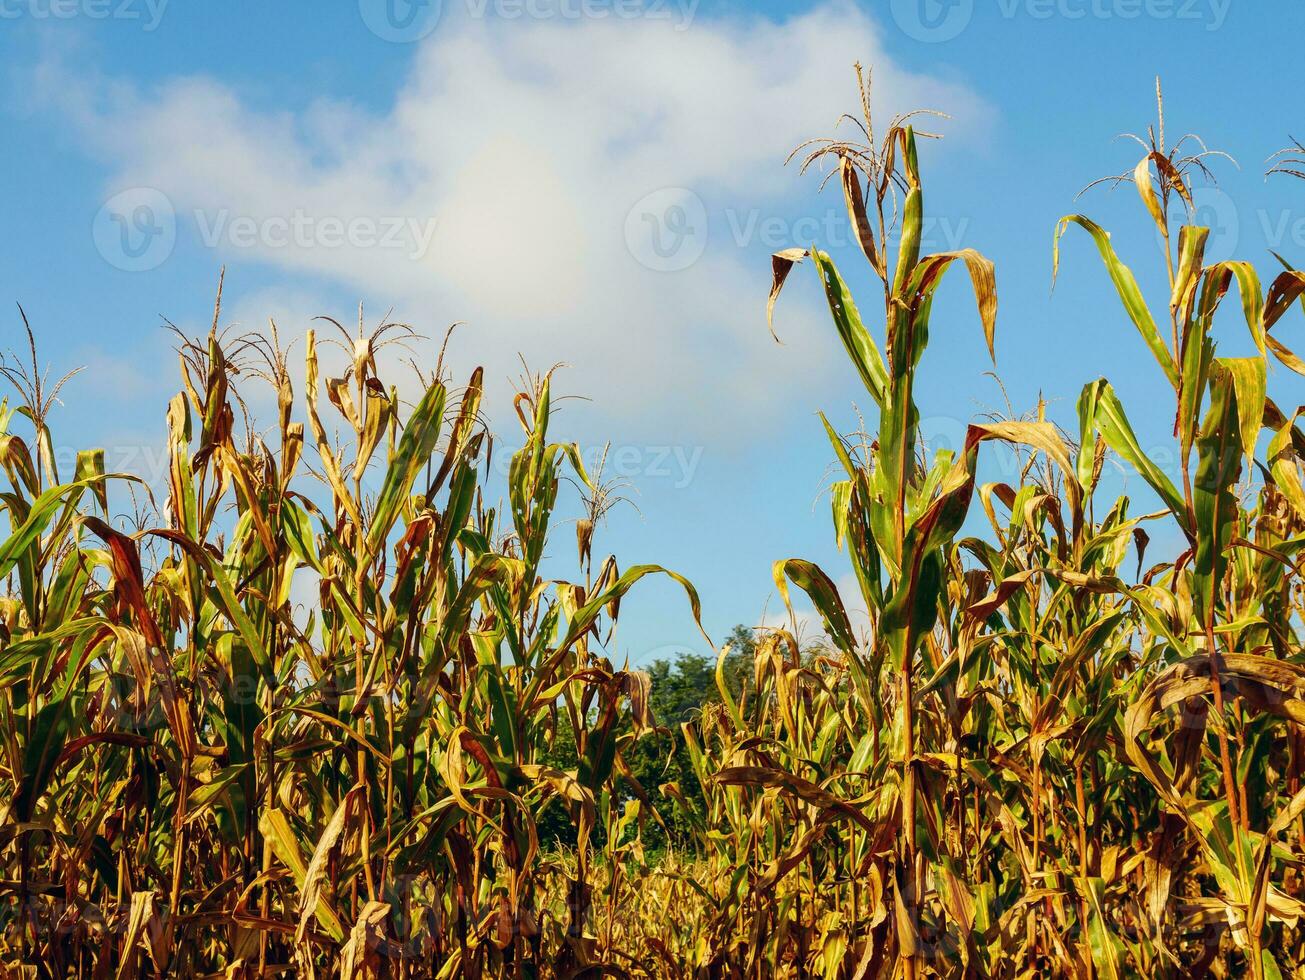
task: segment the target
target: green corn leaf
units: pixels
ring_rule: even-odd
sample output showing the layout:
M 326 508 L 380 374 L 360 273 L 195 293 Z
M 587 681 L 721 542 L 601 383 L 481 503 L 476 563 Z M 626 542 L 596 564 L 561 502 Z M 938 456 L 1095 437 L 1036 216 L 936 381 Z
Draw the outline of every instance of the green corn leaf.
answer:
M 1171 480 L 1143 453 L 1122 405 L 1109 384 L 1097 384 L 1095 423 L 1098 431 L 1109 447 L 1131 464 L 1157 493 L 1184 528 L 1192 529 L 1184 501 Z
M 1234 376 L 1223 361 L 1216 361 L 1217 368 L 1211 377 L 1211 400 L 1197 444 L 1199 456 L 1193 487 L 1196 545 L 1193 564 L 1193 591 L 1202 623 L 1212 624 L 1238 512 L 1234 486 L 1240 473 L 1241 445 Z
M 1053 283 L 1059 267 L 1059 242 L 1070 223 L 1077 224 L 1091 235 L 1106 266 L 1107 271 L 1130 318 L 1175 390 L 1179 389 L 1179 375 L 1171 353 L 1162 338 L 1142 295 L 1134 274 L 1118 257 L 1111 243 L 1111 234 L 1083 215 L 1070 215 L 1061 218 L 1057 225 L 1053 245 Z
M 367 537 L 369 551 L 375 554 L 383 544 L 393 527 L 418 475 L 426 465 L 435 449 L 442 423 L 446 392 L 445 386 L 438 382 L 428 388 L 404 427 L 398 447 L 390 460 L 382 488 L 377 499 Z
M 812 248 L 811 255 L 821 279 L 836 328 L 846 350 L 863 383 L 878 405 L 882 405 L 888 385 L 888 375 L 881 353 L 862 321 L 854 301 L 832 260 L 824 253 Z

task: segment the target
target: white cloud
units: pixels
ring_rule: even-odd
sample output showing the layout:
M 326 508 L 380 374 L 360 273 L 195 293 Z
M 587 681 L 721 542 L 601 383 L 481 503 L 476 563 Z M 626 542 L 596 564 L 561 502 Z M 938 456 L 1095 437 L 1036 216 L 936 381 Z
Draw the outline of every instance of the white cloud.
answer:
M 222 83 L 187 77 L 142 90 L 53 61 L 42 66 L 46 97 L 59 101 L 111 167 L 105 196 L 127 187 L 154 186 L 169 196 L 178 214 L 179 238 L 217 240 L 215 263 L 248 259 L 330 281 L 436 336 L 453 319 L 470 321 L 456 343 L 458 364 L 485 363 L 491 380 L 515 372 L 519 350 L 538 368 L 562 359 L 574 366 L 565 387 L 591 395 L 608 434 L 637 439 L 651 433 L 685 442 L 745 442 L 773 423 L 787 394 L 826 380 L 838 362 L 811 291 L 785 304 L 786 337 L 809 340 L 777 349 L 765 331 L 763 313 L 769 274 L 765 243 L 735 241 L 742 208 L 783 216 L 814 182 L 780 166 L 789 150 L 804 138 L 826 132 L 839 110 L 856 105 L 851 63 L 873 64 L 877 105 L 883 119 L 900 108 L 942 105 L 973 126 L 985 122 L 988 110 L 959 86 L 907 73 L 893 64 L 873 23 L 850 3 L 834 2 L 778 23 L 760 18 L 696 19 L 686 31 L 658 20 L 529 21 L 444 20 L 418 51 L 411 74 L 387 111 L 375 113 L 324 100 L 299 115 L 254 109 Z M 662 188 L 686 188 L 702 202 L 709 221 L 702 257 L 681 271 L 660 272 L 641 265 L 626 242 L 631 205 Z M 388 219 L 401 220 L 394 247 L 358 245 L 357 227 L 343 233 L 354 245 L 333 245 L 337 223 L 370 222 L 373 236 Z M 283 306 L 302 309 L 303 279 L 291 275 Z M 278 230 L 299 215 L 312 226 L 299 236 Z

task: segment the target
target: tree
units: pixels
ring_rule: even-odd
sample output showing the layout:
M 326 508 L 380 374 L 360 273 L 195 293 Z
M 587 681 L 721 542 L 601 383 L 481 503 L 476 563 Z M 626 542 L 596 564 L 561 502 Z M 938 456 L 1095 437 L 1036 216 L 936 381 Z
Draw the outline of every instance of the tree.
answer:
M 624 755 L 632 773 L 662 820 L 650 819 L 644 829 L 645 846 L 653 853 L 690 841 L 690 833 L 677 804 L 661 793 L 659 787 L 671 781 L 678 784 L 690 804 L 702 801 L 702 791 L 691 765 L 681 725 L 694 720 L 705 705 L 722 700 L 716 683 L 716 660 L 687 650 L 677 654 L 674 659 L 659 658 L 645 668 L 651 679 L 650 704 L 657 729 L 640 737 Z M 753 629 L 737 624 L 727 637 L 728 651 L 721 671 L 732 697 L 738 699 L 749 685 L 757 643 Z M 574 828 L 559 804 L 550 806 L 539 822 L 541 846 L 574 844 Z M 547 762 L 561 769 L 574 769 L 577 764 L 575 742 L 568 720 L 561 713 Z M 626 788 L 630 796 L 636 795 L 632 786 Z

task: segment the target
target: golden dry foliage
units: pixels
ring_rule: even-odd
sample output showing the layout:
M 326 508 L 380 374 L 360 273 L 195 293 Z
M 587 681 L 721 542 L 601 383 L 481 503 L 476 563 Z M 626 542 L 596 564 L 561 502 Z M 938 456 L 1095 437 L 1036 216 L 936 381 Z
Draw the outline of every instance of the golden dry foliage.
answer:
M 997 302 L 994 266 L 975 251 L 922 255 L 923 190 L 911 118 L 896 119 L 877 139 L 864 86 L 859 141 L 815 141 L 805 162 L 834 164 L 857 240 L 883 295 L 865 318 L 827 253 L 794 249 L 776 255 L 770 310 L 792 268 L 809 257 L 825 291 L 836 331 L 877 409 L 874 431 L 846 439 L 822 417 L 841 474 L 831 490 L 834 530 L 853 567 L 859 594 L 844 598 L 823 570 L 797 557 L 775 563 L 774 580 L 786 604 L 795 587 L 820 612 L 827 640 L 813 653 L 782 628 L 765 634 L 741 695 L 718 668 L 720 698 L 682 729 L 698 786 L 639 786 L 626 760 L 631 743 L 652 728 L 647 674 L 615 667 L 605 654 L 623 595 L 644 575 L 668 573 L 699 607 L 690 583 L 663 568 L 592 562 L 594 527 L 610 489 L 586 473 L 575 445 L 550 441 L 551 378 L 526 374 L 514 405 L 524 444 L 511 458 L 502 510 L 483 498 L 493 443 L 480 420 L 481 371 L 455 394 L 438 368 L 411 409 L 379 371 L 381 348 L 412 337 L 401 324 L 341 333 L 342 374 L 321 377 L 316 337 L 306 339 L 307 390 L 296 397 L 277 335 L 232 337 L 218 330 L 180 347 L 183 389 L 169 405 L 167 496 L 131 535 L 111 523 L 103 452 L 81 453 L 71 474 L 58 472 L 40 367 L 5 366 L 23 404 L 0 412 L 9 532 L 0 548 L 9 593 L 0 603 L 0 961 L 10 976 L 678 977 L 1305 976 L 1305 673 L 1301 649 L 1305 438 L 1293 409 L 1266 396 L 1268 358 L 1301 375 L 1305 366 L 1271 331 L 1305 293 L 1305 274 L 1286 268 L 1265 287 L 1247 262 L 1204 263 L 1206 228 L 1170 225 L 1204 165 L 1151 130 L 1131 180 L 1163 244 L 1167 294 L 1147 299 L 1101 228 L 1082 214 L 1062 219 L 1092 236 L 1123 307 L 1174 395 L 1155 410 L 1174 420 L 1174 475 L 1149 459 L 1107 380 L 1083 388 L 1074 442 L 1042 416 L 972 424 L 958 452 L 922 452 L 916 381 L 938 283 L 958 261 L 969 274 L 988 348 L 994 349 Z M 570 480 L 587 500 L 574 582 L 541 575 L 560 490 Z M 1164 508 L 1149 514 L 1096 496 L 1110 454 L 1138 471 Z M 641 839 L 656 792 L 678 803 L 692 838 L 653 858 Z M 1234 285 L 1256 354 L 1216 358 L 1212 321 Z M 264 383 L 275 393 L 278 423 L 261 436 L 250 426 L 237 386 Z M 1023 462 L 1011 482 L 977 483 L 978 459 L 998 442 Z M 1146 567 L 1147 526 L 1168 521 L 1187 544 L 1176 558 Z M 540 848 L 539 819 L 550 806 L 567 815 L 575 849 Z M 549 749 L 561 721 L 574 733 L 574 759 L 559 767 Z

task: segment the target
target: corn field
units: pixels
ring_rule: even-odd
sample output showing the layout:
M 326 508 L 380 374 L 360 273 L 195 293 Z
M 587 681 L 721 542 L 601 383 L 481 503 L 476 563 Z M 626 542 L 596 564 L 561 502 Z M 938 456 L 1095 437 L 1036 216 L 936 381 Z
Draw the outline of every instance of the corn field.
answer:
M 864 84 L 840 137 L 800 146 L 799 159 L 841 185 L 854 240 L 882 294 L 857 297 L 819 244 L 775 254 L 768 317 L 791 272 L 815 267 L 839 341 L 876 410 L 852 436 L 820 416 L 839 473 L 830 493 L 834 534 L 856 577 L 857 595 L 841 595 L 829 573 L 798 556 L 774 563 L 778 596 L 816 608 L 825 634 L 813 647 L 785 628 L 764 629 L 740 686 L 717 670 L 719 693 L 677 731 L 697 785 L 637 779 L 631 752 L 666 728 L 650 709 L 650 676 L 619 659 L 614 627 L 641 578 L 665 574 L 684 587 L 686 621 L 702 612 L 692 583 L 672 570 L 602 558 L 595 540 L 614 491 L 555 430 L 551 372 L 524 375 L 506 417 L 522 428 L 499 503 L 486 485 L 497 443 L 482 415 L 482 373 L 425 368 L 416 404 L 402 402 L 389 355 L 413 338 L 406 325 L 322 322 L 293 353 L 276 334 L 224 331 L 220 296 L 207 337 L 178 336 L 180 391 L 166 407 L 168 480 L 157 499 L 88 449 L 63 473 L 49 421 L 58 393 L 32 351 L 2 362 L 11 393 L 0 414 L 8 534 L 0 545 L 0 964 L 13 977 L 1166 977 L 1305 977 L 1305 655 L 1302 651 L 1305 411 L 1267 396 L 1271 368 L 1298 391 L 1305 364 L 1272 332 L 1305 295 L 1305 271 L 1203 260 L 1209 229 L 1182 222 L 1210 157 L 1168 144 L 1161 121 L 1141 139 L 1143 157 L 1123 178 L 1140 196 L 1137 220 L 1160 240 L 1165 293 L 1146 296 L 1105 230 L 1081 213 L 1062 218 L 1052 236 L 1087 233 L 1104 263 L 1102 317 L 1128 317 L 1154 365 L 1156 412 L 1172 430 L 1173 473 L 1152 462 L 1106 378 L 1083 387 L 1072 433 L 1033 413 L 972 424 L 957 451 L 924 451 L 917 408 L 935 290 L 954 266 L 968 273 L 989 351 L 998 343 L 995 266 L 976 250 L 920 254 L 925 205 L 915 115 L 876 131 Z M 1253 357 L 1217 357 L 1213 323 L 1231 288 L 1252 342 Z M 1153 496 L 1144 507 L 1097 493 L 1112 459 L 1135 471 Z M 980 483 L 980 456 L 1002 451 L 1019 461 L 1012 481 Z M 645 841 L 665 821 L 655 803 L 672 805 L 684 831 L 654 854 Z M 1148 527 L 1180 535 L 1182 553 L 1147 558 Z M 255 388 L 272 393 L 276 418 L 256 426 L 246 405 Z M 540 839 L 546 812 L 569 827 L 565 846 Z M 546 554 L 573 561 L 569 580 L 546 577 Z M 129 492 L 142 506 L 126 521 L 109 507 Z M 342 372 L 324 377 L 328 345 Z

